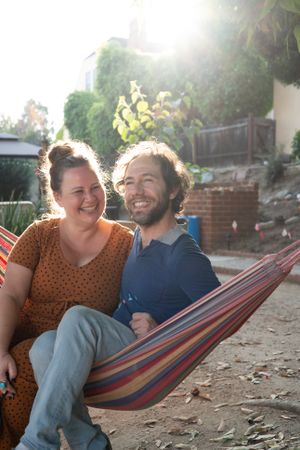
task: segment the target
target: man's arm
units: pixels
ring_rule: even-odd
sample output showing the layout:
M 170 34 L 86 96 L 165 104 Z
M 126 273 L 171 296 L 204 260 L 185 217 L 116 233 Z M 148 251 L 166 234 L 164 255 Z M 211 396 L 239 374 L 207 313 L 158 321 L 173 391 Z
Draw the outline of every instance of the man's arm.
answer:
M 220 282 L 212 268 L 209 258 L 206 255 L 199 253 L 184 255 L 177 267 L 176 277 L 179 285 L 189 298 L 193 302 L 201 298 L 219 286 L 220 286 Z

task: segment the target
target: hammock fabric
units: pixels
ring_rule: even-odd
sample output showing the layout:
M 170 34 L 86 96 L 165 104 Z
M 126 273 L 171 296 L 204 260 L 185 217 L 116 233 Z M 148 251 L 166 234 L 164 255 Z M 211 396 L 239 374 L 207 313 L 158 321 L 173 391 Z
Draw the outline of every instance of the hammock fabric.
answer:
M 106 409 L 121 410 L 137 410 L 150 407 L 163 399 L 223 340 L 237 331 L 241 326 L 267 298 L 286 277 L 300 257 L 300 241 L 297 241 L 276 254 L 266 256 L 210 293 L 157 327 L 144 337 L 137 340 L 113 356 L 95 364 L 84 388 L 85 401 L 90 406 Z M 0 285 L 3 280 L 7 257 L 16 237 L 0 227 Z

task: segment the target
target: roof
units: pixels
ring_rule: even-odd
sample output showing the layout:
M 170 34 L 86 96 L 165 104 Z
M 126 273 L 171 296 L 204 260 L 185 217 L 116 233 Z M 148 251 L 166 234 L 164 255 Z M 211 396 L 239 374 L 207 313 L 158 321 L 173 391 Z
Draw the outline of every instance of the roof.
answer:
M 20 141 L 19 137 L 11 134 L 5 133 L 0 133 L 0 156 L 4 156 L 27 157 L 33 157 L 37 158 L 39 155 L 40 146 L 35 145 Z

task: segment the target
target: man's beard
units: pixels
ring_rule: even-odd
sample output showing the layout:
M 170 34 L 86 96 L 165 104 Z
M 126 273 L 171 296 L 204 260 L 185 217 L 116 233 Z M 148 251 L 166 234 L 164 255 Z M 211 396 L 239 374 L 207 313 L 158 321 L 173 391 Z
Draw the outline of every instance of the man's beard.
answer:
M 170 201 L 167 195 L 164 195 L 160 202 L 159 202 L 157 206 L 147 212 L 132 212 L 129 208 L 130 218 L 137 224 L 143 226 L 149 226 L 154 224 L 161 220 L 169 208 L 169 203 Z

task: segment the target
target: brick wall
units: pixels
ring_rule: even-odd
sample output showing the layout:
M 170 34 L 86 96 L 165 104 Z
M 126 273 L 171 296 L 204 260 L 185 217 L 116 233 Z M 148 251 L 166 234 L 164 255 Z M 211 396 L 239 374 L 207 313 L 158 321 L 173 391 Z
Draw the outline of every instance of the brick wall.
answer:
M 201 248 L 207 252 L 211 251 L 221 246 L 226 248 L 226 240 L 229 233 L 233 233 L 232 222 L 237 221 L 237 232 L 239 237 L 242 237 L 253 231 L 258 215 L 258 183 L 245 184 L 241 183 L 228 185 L 224 184 L 220 185 L 216 184 L 203 185 L 190 193 L 184 204 L 184 215 L 195 215 L 200 216 L 200 224 Z

